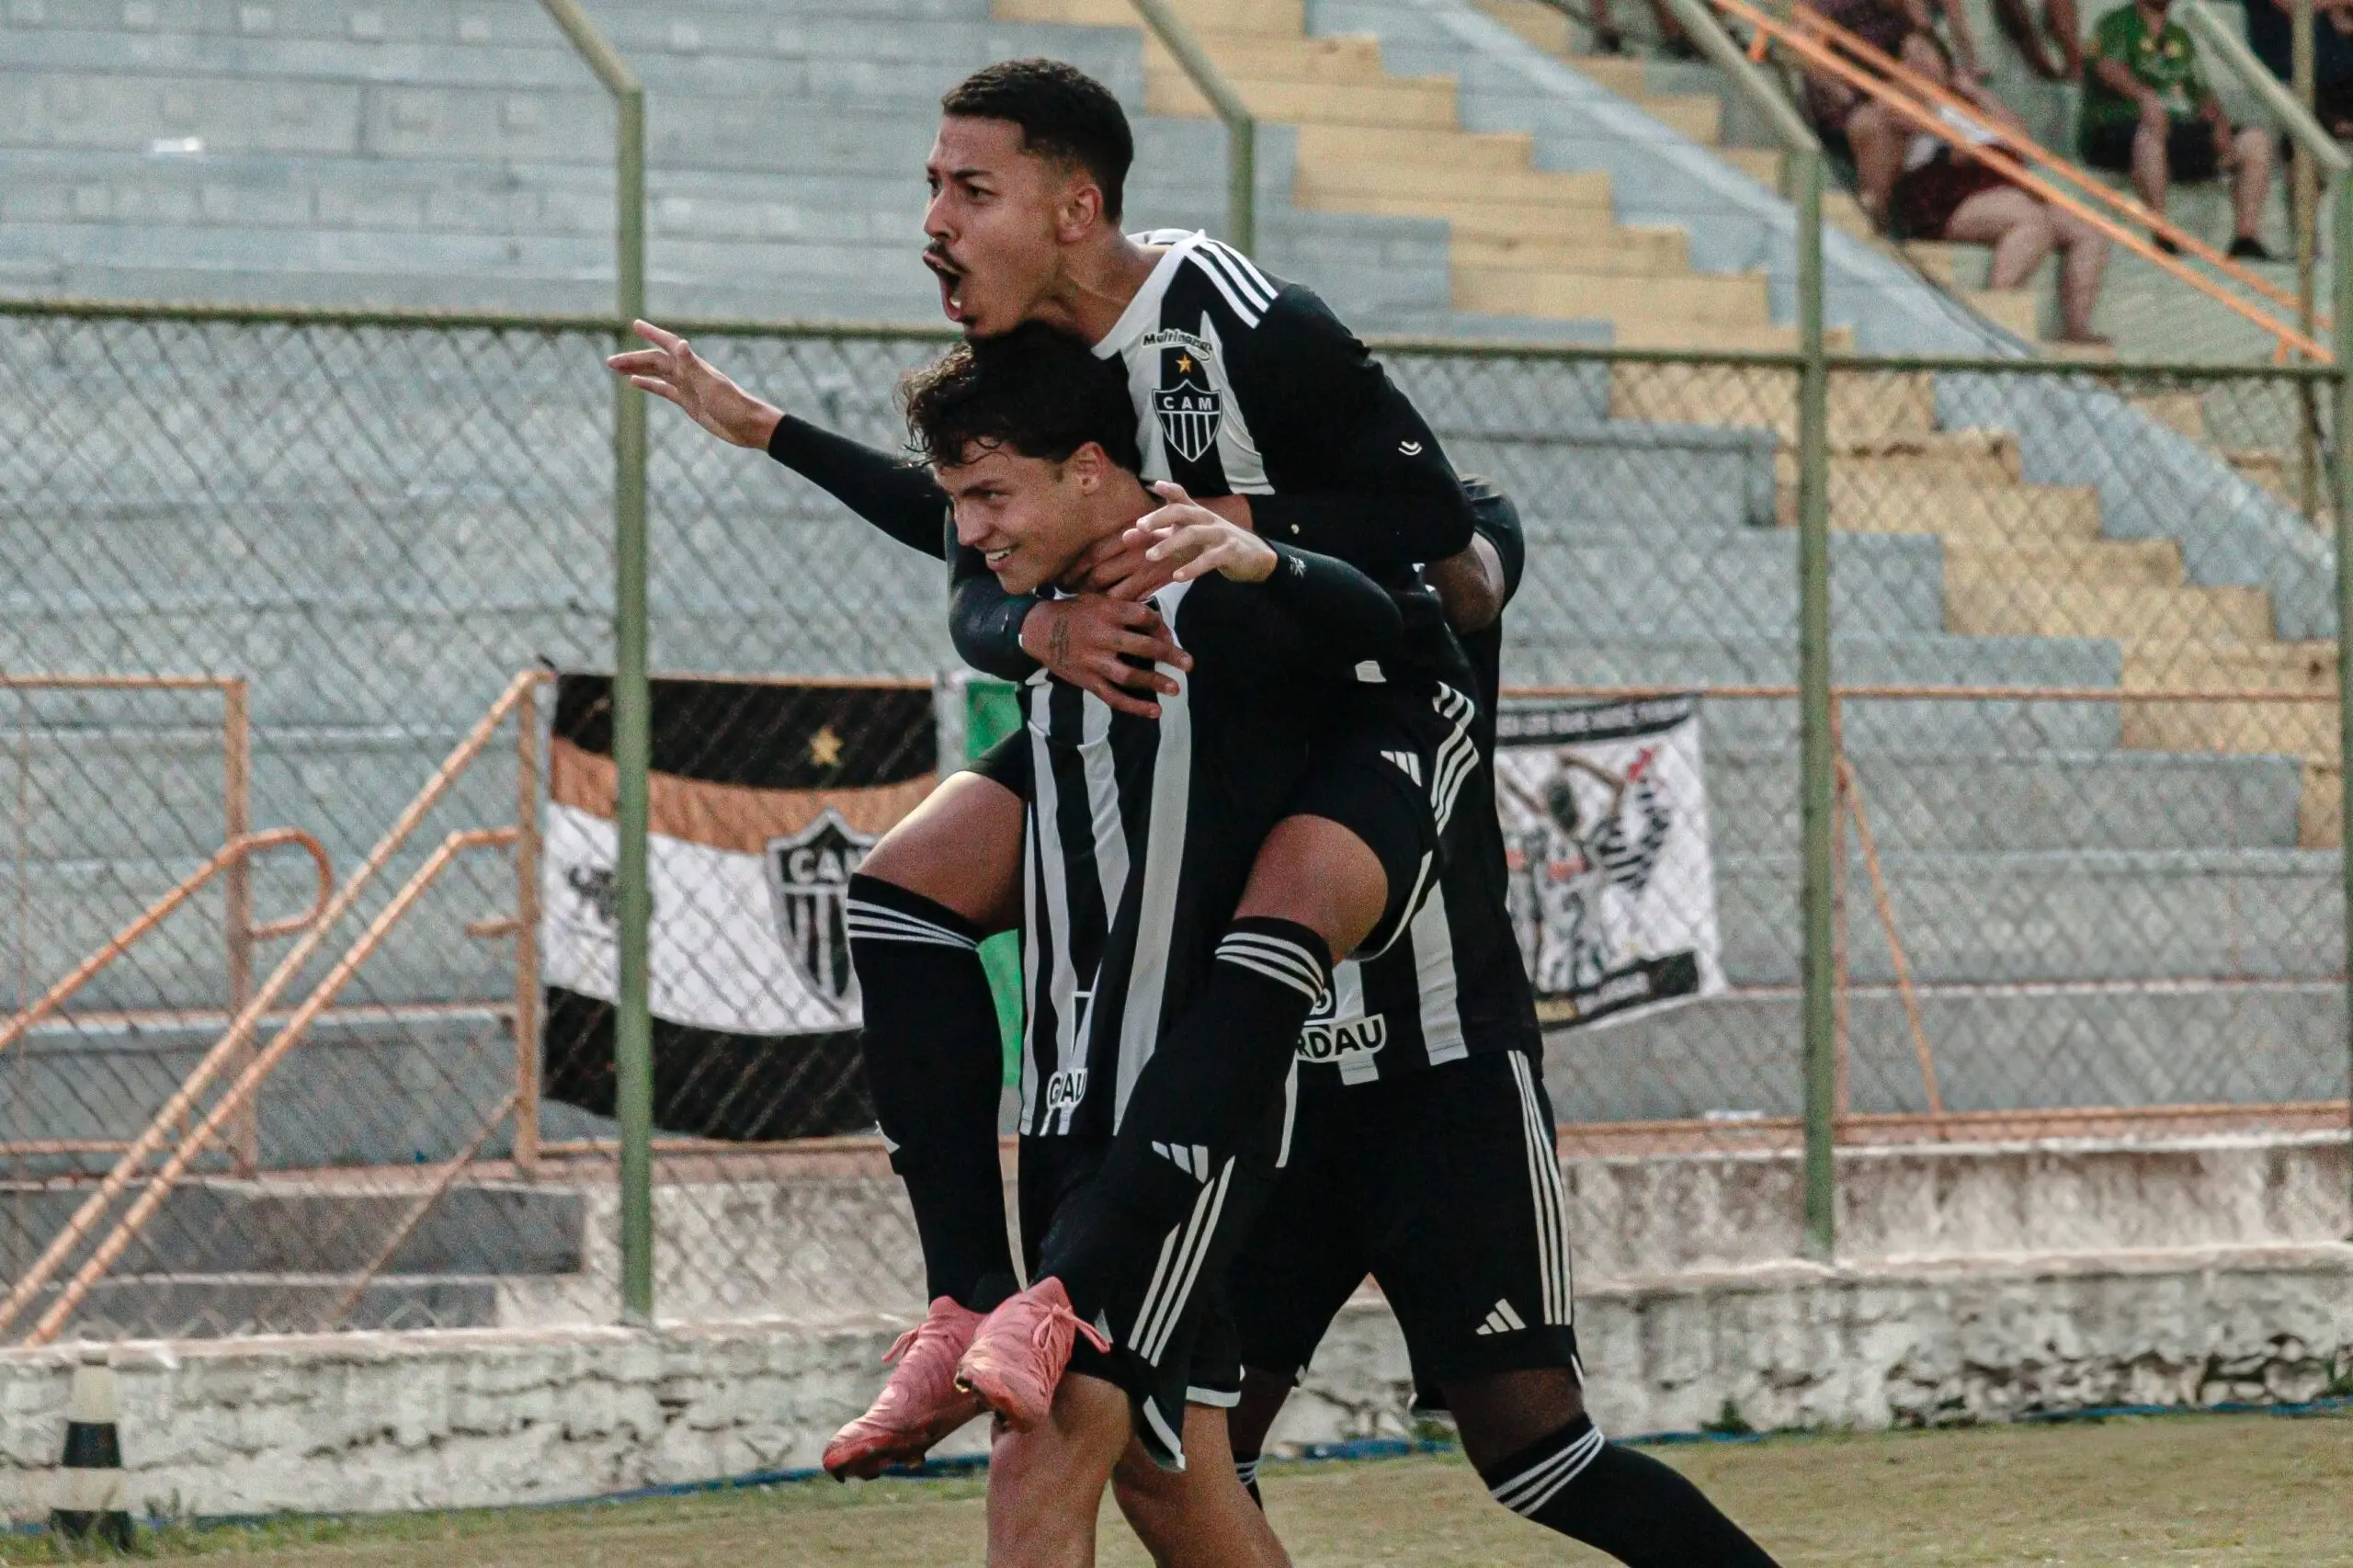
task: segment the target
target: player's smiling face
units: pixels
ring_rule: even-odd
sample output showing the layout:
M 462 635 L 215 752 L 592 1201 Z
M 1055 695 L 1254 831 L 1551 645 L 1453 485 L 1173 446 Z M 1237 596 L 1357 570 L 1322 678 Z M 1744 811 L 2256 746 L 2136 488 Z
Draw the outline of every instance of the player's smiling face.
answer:
M 951 499 L 959 542 L 981 551 L 1006 592 L 1018 595 L 1052 584 L 1067 574 L 1090 545 L 1123 526 L 1123 514 L 1105 506 L 1105 491 L 1112 468 L 1099 448 L 1089 443 L 1063 462 L 1022 456 L 1001 447 L 971 447 L 962 464 L 937 468 L 937 479 Z
M 923 258 L 938 278 L 944 313 L 974 337 L 1008 332 L 1029 317 L 1059 278 L 1063 241 L 1091 230 L 1099 216 L 1100 195 L 1090 179 L 1062 163 L 1025 150 L 1024 131 L 1011 121 L 951 115 L 943 118 L 926 169 L 931 198 L 924 223 L 928 243 Z

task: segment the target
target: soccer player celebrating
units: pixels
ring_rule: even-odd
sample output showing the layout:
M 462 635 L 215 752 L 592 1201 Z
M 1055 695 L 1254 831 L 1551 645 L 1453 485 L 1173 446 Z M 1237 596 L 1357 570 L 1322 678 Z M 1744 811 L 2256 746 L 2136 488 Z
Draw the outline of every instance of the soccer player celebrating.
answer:
M 1446 877 L 1412 927 L 1426 965 L 1461 975 L 1459 986 L 1398 973 L 1399 955 L 1342 965 L 1302 1043 L 1286 1156 L 1272 1197 L 1229 1272 L 1227 1290 L 1246 1373 L 1229 1430 L 1242 1481 L 1253 1489 L 1264 1438 L 1338 1310 L 1370 1273 L 1400 1321 L 1416 1378 L 1416 1405 L 1452 1413 L 1467 1455 L 1496 1501 L 1531 1520 L 1643 1568 L 1769 1568 L 1771 1560 L 1688 1480 L 1651 1458 L 1606 1440 L 1586 1412 L 1573 1316 L 1570 1243 L 1552 1110 L 1540 1080 L 1541 1035 L 1508 912 L 1493 770 L 1503 609 L 1519 584 L 1525 555 L 1516 507 L 1484 482 L 1469 480 L 1478 537 L 1473 549 L 1431 574 L 1474 669 L 1480 711 L 1473 732 L 1484 765 L 1467 778 L 1452 822 Z M 1148 1537 L 1176 1529 L 1191 1497 L 1152 1466 L 1123 1465 L 1117 1475 L 1123 1513 Z M 1392 1050 L 1401 1034 L 1420 1041 L 1419 1050 Z
M 1043 676 L 1025 687 L 1020 765 L 1029 774 L 1024 884 L 1028 996 L 1019 1189 L 1024 1242 L 1033 1277 L 1059 1274 L 1073 1236 L 1101 1204 L 1116 1131 L 1182 1019 L 1219 1006 L 1221 966 L 1245 962 L 1309 998 L 1324 990 L 1328 971 L 1311 955 L 1231 921 L 1262 844 L 1309 773 L 1311 745 L 1363 662 L 1394 655 L 1402 626 L 1395 600 L 1351 566 L 1267 540 L 1183 500 L 1157 508 L 1143 484 L 1123 372 L 1057 329 L 1032 324 L 961 347 L 908 383 L 908 419 L 953 506 L 958 534 L 1011 593 L 1068 586 L 1088 548 L 1134 530 L 1175 578 L 1149 599 L 1189 662 L 1152 718 L 1111 714 L 1072 682 Z M 1232 1349 L 1201 1339 L 1233 1235 L 1213 1214 L 1270 1175 L 1288 1125 L 1277 1104 L 1229 1149 L 1195 1143 L 1166 1152 L 1198 1180 L 1194 1222 L 1169 1235 L 1150 1276 L 1114 1281 L 1097 1327 L 1083 1324 L 1049 1422 L 1001 1429 L 992 1459 L 991 1561 L 1089 1562 L 1097 1506 L 1115 1463 L 1139 1435 L 1156 1454 L 1185 1454 L 1177 1426 L 1217 1429 L 1239 1383 Z M 1191 1529 L 1172 1519 L 1159 1536 L 1203 1562 L 1260 1560 L 1264 1545 L 1231 1463 L 1187 1466 Z M 1215 1551 L 1197 1532 L 1207 1526 L 1231 1538 Z M 1232 1085 L 1188 1083 L 1187 1092 L 1232 1093 Z
M 1120 1130 L 1084 1232 L 1063 1267 L 1015 1293 L 994 1138 L 997 1029 L 976 944 L 1018 923 L 1024 790 L 1013 747 L 949 779 L 870 851 L 850 890 L 851 938 L 865 1011 L 864 1057 L 881 1126 L 916 1217 L 934 1301 L 872 1411 L 840 1433 L 825 1458 L 835 1474 L 864 1473 L 919 1454 L 981 1408 L 967 1385 L 1018 1426 L 1045 1418 L 1074 1322 L 1093 1322 L 1129 1282 L 1154 1272 L 1164 1240 L 1246 1220 L 1243 1196 L 1204 1210 L 1205 1176 L 1241 1153 L 1264 1108 L 1276 1102 L 1314 992 L 1298 980 L 1395 942 L 1438 873 L 1440 823 L 1475 755 L 1468 741 L 1468 672 L 1414 565 L 1452 558 L 1471 542 L 1470 508 L 1435 437 L 1365 350 L 1310 290 L 1268 278 L 1244 257 L 1196 233 L 1124 236 L 1117 226 L 1132 141 L 1116 98 L 1072 66 L 1024 60 L 981 71 L 949 93 L 929 167 L 928 250 L 946 312 L 978 341 L 1036 321 L 1073 333 L 1126 375 L 1145 480 L 1176 482 L 1238 528 L 1352 562 L 1393 593 L 1404 623 L 1398 651 L 1332 697 L 1308 762 L 1243 888 L 1204 998 L 1131 1085 L 1093 1075 L 1045 1081 L 1022 1126 L 1078 1115 L 1087 1094 L 1120 1093 Z M 1149 601 L 1169 567 L 1146 558 L 1144 534 L 1098 540 L 1072 585 L 1119 585 L 1119 597 L 1013 596 L 967 551 L 954 608 L 958 647 L 979 667 L 1021 678 L 1043 669 L 1094 699 L 1093 717 L 1157 717 L 1189 661 Z M 910 545 L 941 550 L 942 498 L 931 477 L 818 430 L 742 392 L 671 335 L 642 325 L 652 348 L 615 357 L 613 367 L 735 444 L 766 449 Z

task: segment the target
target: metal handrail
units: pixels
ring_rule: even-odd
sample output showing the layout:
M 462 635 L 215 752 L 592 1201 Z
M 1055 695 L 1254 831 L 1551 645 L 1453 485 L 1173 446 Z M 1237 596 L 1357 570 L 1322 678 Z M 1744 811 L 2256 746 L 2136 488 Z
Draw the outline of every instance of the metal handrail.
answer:
M 313 835 L 297 828 L 279 828 L 239 835 L 213 854 L 203 865 L 153 902 L 143 912 L 28 1006 L 0 1027 L 0 1052 L 61 1009 L 77 993 L 165 920 L 207 883 L 235 862 L 286 845 L 298 845 L 312 857 L 318 883 L 312 908 L 304 915 L 253 926 L 248 934 L 254 941 L 273 939 L 302 932 L 317 923 L 333 893 L 333 874 L 329 856 Z
M 2312 336 L 2230 292 L 2123 223 L 2086 204 L 2086 198 L 2147 228 L 2255 293 L 2293 307 L 2293 297 L 2128 196 L 2096 179 L 2012 126 L 1985 126 L 1998 140 L 1994 143 L 1973 142 L 1933 111 L 1932 107 L 1972 117 L 1984 112 L 1818 13 L 1800 10 L 1787 22 L 1744 0 L 1708 0 L 1709 4 L 1755 28 L 1759 38 L 1779 43 L 1804 62 L 1875 98 L 1916 131 L 1935 137 L 2054 206 L 2059 207 L 2245 318 L 2273 338 L 2282 354 L 2290 348 L 2319 363 L 2331 361 L 2329 350 Z M 2070 193 L 2028 166 L 2029 163 L 2079 187 Z
M 1175 58 L 1196 88 L 1208 99 L 1226 129 L 1228 143 L 1228 242 L 1246 255 L 1256 249 L 1255 207 L 1256 119 L 1209 53 L 1165 0 L 1130 0 L 1136 13 Z
M 251 1104 L 262 1083 L 307 1032 L 431 884 L 460 855 L 472 849 L 513 845 L 517 827 L 453 831 L 425 861 L 265 1048 L 255 1055 L 217 1102 L 150 1178 L 145 1188 L 67 1283 L 25 1339 L 28 1347 L 52 1342 L 88 1293 L 143 1231 L 196 1158 Z M 44 1253 L 40 1264 L 8 1298 L 11 1312 L 56 1270 L 51 1261 L 96 1228 L 80 1230 L 70 1225 Z
M 103 1216 L 190 1116 L 211 1082 L 233 1062 L 246 1061 L 261 1022 L 324 945 L 327 937 L 482 750 L 539 677 L 537 671 L 517 675 L 498 699 L 436 771 L 311 927 L 291 948 L 270 975 L 51 1242 L 0 1301 L 0 1333 L 5 1331 L 84 1240 L 95 1232 Z

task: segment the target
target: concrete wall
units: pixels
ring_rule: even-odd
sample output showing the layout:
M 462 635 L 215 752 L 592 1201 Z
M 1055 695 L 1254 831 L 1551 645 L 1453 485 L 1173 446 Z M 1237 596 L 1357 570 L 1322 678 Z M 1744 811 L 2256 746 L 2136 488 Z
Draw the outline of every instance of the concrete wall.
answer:
M 131 1495 L 150 1508 L 196 1514 L 417 1508 L 558 1500 L 645 1485 L 813 1465 L 826 1437 L 870 1397 L 893 1325 L 870 1319 L 821 1325 L 772 1321 L 649 1333 L 591 1327 L 119 1346 L 116 1350 Z M 2027 1265 L 1951 1278 L 1923 1270 L 1798 1268 L 1586 1290 L 1578 1311 L 1596 1411 L 1606 1429 L 1624 1434 L 1694 1427 L 1732 1402 L 1753 1425 L 1870 1427 L 1980 1419 L 2104 1403 L 2310 1398 L 2353 1371 L 2353 1249 L 2336 1244 L 2274 1253 L 2125 1257 L 2070 1267 Z M 1347 1311 L 1279 1434 L 1287 1442 L 1399 1431 L 1405 1421 L 1406 1370 L 1392 1323 L 1376 1301 Z M 0 1494 L 21 1517 L 46 1508 L 75 1351 L 0 1351 Z

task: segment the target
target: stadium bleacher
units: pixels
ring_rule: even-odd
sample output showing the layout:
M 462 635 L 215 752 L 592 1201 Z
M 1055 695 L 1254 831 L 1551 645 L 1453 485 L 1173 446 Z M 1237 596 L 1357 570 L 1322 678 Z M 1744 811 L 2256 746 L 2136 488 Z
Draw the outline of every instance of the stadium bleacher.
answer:
M 604 387 L 554 360 L 597 340 L 554 340 L 512 371 L 543 392 L 495 494 L 437 481 L 495 462 L 451 417 L 464 356 L 317 362 L 284 335 L 168 358 L 144 332 L 74 339 L 10 321 L 15 483 L 0 502 L 0 668 L 223 671 L 255 682 L 256 823 L 312 826 L 347 868 L 514 669 L 598 660 L 605 642 Z M 16 294 L 591 310 L 611 295 L 609 108 L 536 6 L 437 0 L 8 0 L 0 27 L 0 288 Z M 2334 717 L 2102 702 L 1858 705 L 1847 729 L 1919 980 L 2006 987 L 1996 999 L 1930 1004 L 1949 1104 L 2016 1104 L 2022 1057 L 2051 1103 L 2313 1098 L 2332 1092 L 2341 1028 Z M 1260 250 L 1272 269 L 1314 284 L 1359 329 L 1708 349 L 1790 347 L 1787 217 L 1755 152 L 1716 147 L 1722 106 L 1638 92 L 1620 68 L 1567 64 L 1463 0 L 1177 0 L 1262 115 Z M 2182 684 L 2333 690 L 2335 629 L 2314 536 L 2203 443 L 2109 394 L 1907 371 L 1842 381 L 1832 420 L 1837 675 L 1845 681 L 2100 687 Z M 931 321 L 937 296 L 915 259 L 922 160 L 940 89 L 987 59 L 1051 52 L 1101 74 L 1139 118 L 1133 220 L 1216 225 L 1223 205 L 1222 131 L 1118 0 L 592 0 L 589 9 L 645 74 L 651 108 L 652 300 L 656 312 L 854 321 Z M 1793 681 L 1796 603 L 1787 392 L 1730 393 L 1660 370 L 1588 366 L 1532 403 L 1483 404 L 1433 359 L 1395 360 L 1457 459 L 1517 493 L 1531 525 L 1529 588 L 1510 619 L 1511 680 L 1677 684 Z M 654 562 L 657 665 L 920 676 L 948 667 L 934 572 L 754 459 L 663 430 Z M 1787 711 L 1723 703 L 1708 721 L 1726 971 L 1748 994 L 1577 1040 L 1589 1060 L 1553 1091 L 1566 1119 L 1794 1109 L 1794 1073 L 1727 1074 L 1704 1058 L 1730 1032 L 1795 1039 L 1795 736 Z M 405 928 L 368 978 L 367 1002 L 406 1009 L 397 1044 L 354 1014 L 274 1079 L 262 1118 L 265 1166 L 444 1159 L 470 1129 L 402 1118 L 426 1083 L 495 1083 L 501 963 L 450 910 Z M 29 752 L 24 898 L 49 912 L 11 966 L 58 975 L 218 843 L 218 824 L 76 810 L 91 787 L 185 801 L 218 787 L 217 737 L 192 719 L 102 733 L 87 711 Z M 102 1137 L 160 1099 L 212 1031 L 158 1015 L 222 1003 L 217 949 L 159 946 L 90 993 L 95 1017 L 37 1040 L 24 1102 L 60 1137 Z M 2019 347 L 1884 256 L 1836 235 L 1831 307 L 1843 343 L 1949 353 Z M 566 1274 L 576 1258 L 473 1256 L 456 1220 L 420 1233 L 372 1320 L 493 1321 L 498 1274 Z M 771 340 L 712 352 L 875 440 L 892 434 L 889 362 L 813 380 Z M 1859 1107 L 1913 1108 L 1903 1016 L 1881 992 L 1853 1005 Z M 241 1253 L 140 1258 L 111 1290 L 217 1292 L 220 1323 L 265 1259 Z M 264 911 L 300 906 L 304 873 L 273 860 L 256 874 Z M 495 762 L 461 786 L 486 820 L 513 796 Z M 1880 985 L 1890 956 L 1858 921 L 1854 976 Z M 174 1203 L 246 1201 L 198 1183 Z

